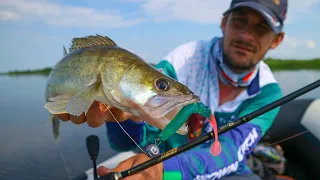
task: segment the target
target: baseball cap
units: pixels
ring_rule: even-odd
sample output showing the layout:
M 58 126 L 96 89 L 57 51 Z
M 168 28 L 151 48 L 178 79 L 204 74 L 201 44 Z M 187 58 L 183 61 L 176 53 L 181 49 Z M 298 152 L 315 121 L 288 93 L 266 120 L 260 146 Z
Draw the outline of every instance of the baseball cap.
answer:
M 228 13 L 234 9 L 236 8 L 243 7 L 247 7 L 255 9 L 258 12 L 262 15 L 267 22 L 270 27 L 277 33 L 281 32 L 283 28 L 283 24 L 286 18 L 288 0 L 232 0 L 230 7 L 224 14 Z

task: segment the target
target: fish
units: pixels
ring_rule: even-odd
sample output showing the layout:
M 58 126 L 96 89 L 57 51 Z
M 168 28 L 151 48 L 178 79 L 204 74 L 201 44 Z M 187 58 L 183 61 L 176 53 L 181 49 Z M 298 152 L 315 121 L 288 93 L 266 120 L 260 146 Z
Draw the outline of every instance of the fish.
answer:
M 138 55 L 130 51 L 119 46 L 109 37 L 96 34 L 82 37 L 73 37 L 68 53 L 64 47 L 63 52 L 63 56 L 55 65 L 52 69 L 48 77 L 45 89 L 45 103 L 44 108 L 48 110 L 52 123 L 54 139 L 60 139 L 60 120 L 57 114 L 67 113 L 75 116 L 86 115 L 93 102 L 97 101 L 109 106 L 117 108 L 140 118 L 150 125 L 163 130 L 174 118 L 183 107 L 191 103 L 199 102 L 199 97 L 196 95 L 185 85 L 161 72 Z M 186 122 L 175 132 L 181 135 L 186 135 L 189 129 Z

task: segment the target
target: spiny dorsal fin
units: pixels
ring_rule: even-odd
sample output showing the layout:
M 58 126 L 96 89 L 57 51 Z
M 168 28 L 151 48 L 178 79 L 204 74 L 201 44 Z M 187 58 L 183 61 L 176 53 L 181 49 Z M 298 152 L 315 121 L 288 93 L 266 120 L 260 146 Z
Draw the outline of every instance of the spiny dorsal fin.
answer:
M 117 46 L 117 44 L 112 40 L 108 37 L 99 35 L 98 34 L 94 36 L 90 36 L 79 38 L 73 38 L 71 47 L 69 48 L 69 52 L 71 52 L 77 49 L 92 47 L 97 46 Z
M 65 46 L 63 46 L 63 56 L 66 56 L 67 54 L 67 52 Z

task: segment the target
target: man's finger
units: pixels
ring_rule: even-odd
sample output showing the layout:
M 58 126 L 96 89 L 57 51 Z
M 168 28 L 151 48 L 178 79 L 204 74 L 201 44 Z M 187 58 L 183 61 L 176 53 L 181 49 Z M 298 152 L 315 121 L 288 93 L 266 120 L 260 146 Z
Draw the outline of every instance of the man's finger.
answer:
M 137 122 L 142 122 L 144 121 L 140 118 L 142 117 L 132 116 L 131 119 L 132 121 Z
M 109 107 L 110 106 L 107 106 L 104 104 L 100 102 L 99 103 L 99 108 L 101 113 L 104 113 L 108 111 Z
M 58 115 L 59 119 L 63 121 L 67 121 L 70 120 L 70 115 L 66 113 L 62 114 L 60 114 Z
M 100 107 L 100 103 L 96 102 L 94 102 L 90 107 L 86 116 L 87 122 L 90 127 L 98 127 L 102 125 L 105 122 L 106 118 L 106 113 L 101 112 Z
M 110 170 L 112 169 L 109 169 L 103 166 L 101 166 L 97 169 L 97 173 L 99 176 L 103 176 L 113 171 Z
M 76 116 L 70 115 L 70 120 L 75 124 L 81 124 L 85 122 L 86 120 L 84 113 L 83 112 L 80 116 Z
M 112 107 L 110 109 L 111 113 L 112 111 L 113 117 L 111 114 L 111 116 L 113 119 L 113 121 L 115 117 L 116 119 L 116 120 L 120 122 L 130 119 L 131 115 L 130 114 L 116 108 Z

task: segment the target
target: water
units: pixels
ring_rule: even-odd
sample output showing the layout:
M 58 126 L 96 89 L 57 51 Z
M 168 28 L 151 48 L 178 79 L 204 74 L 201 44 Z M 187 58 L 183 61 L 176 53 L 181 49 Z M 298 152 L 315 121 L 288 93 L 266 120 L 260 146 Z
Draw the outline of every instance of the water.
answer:
M 303 87 L 311 83 L 320 79 L 320 71 L 308 71 L 302 70 L 304 71 L 285 71 L 275 72 L 274 74 L 282 89 L 284 95 L 286 95 Z M 303 95 L 296 99 L 309 98 L 320 98 L 320 87 L 316 89 L 311 91 L 306 94 Z
M 43 95 L 46 79 L 46 77 L 36 76 L 28 76 L 14 77 L 0 76 L 0 92 L 1 96 L 0 101 L 0 179 L 12 180 L 21 179 L 27 180 L 36 179 L 48 180 L 52 179 L 69 179 L 61 157 L 59 151 L 59 146 L 53 139 L 51 125 L 49 123 L 48 114 L 43 107 L 44 103 L 44 95 Z M 66 164 L 70 171 L 72 177 L 76 176 L 87 169 L 92 167 L 92 162 L 88 156 L 85 144 L 85 140 L 88 135 L 95 134 L 100 138 L 100 151 L 99 162 L 115 154 L 109 147 L 106 141 L 105 131 L 105 127 L 95 128 L 90 128 L 85 124 L 77 126 L 71 123 L 67 122 L 61 124 L 61 137 L 60 144 L 62 152 L 65 157 Z
M 4 179 L 8 180 L 15 179 L 22 179 L 26 180 L 37 179 L 47 180 L 60 179 L 69 179 L 62 159 L 59 152 L 59 145 L 53 140 L 51 126 L 49 123 L 47 111 L 43 108 L 44 102 L 44 92 L 46 77 L 38 76 L 20 76 L 16 77 L 0 76 L 0 92 L 1 96 L 0 101 L 0 179 Z M 109 157 L 113 156 L 117 152 L 112 151 L 107 143 L 105 127 L 95 128 L 90 128 L 85 124 L 77 125 L 67 122 L 61 124 L 61 135 L 60 146 L 70 173 L 73 178 L 84 172 L 86 170 L 92 167 L 92 163 L 88 156 L 85 144 L 85 140 L 88 135 L 95 134 L 100 138 L 100 153 L 98 163 Z M 320 79 L 320 71 L 285 71 L 283 72 L 275 72 L 275 75 L 281 86 L 285 95 L 294 91 L 310 83 Z M 299 98 L 320 98 L 320 87 L 304 95 Z

